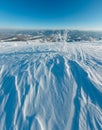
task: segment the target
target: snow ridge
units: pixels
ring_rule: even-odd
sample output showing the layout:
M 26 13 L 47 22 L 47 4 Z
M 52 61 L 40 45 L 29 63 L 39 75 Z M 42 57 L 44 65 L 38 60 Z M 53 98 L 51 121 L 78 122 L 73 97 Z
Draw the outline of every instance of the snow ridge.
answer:
M 96 43 L 76 43 L 69 44 L 64 42 L 62 43 L 34 43 L 29 41 L 27 42 L 6 42 L 0 43 L 0 97 L 0 130 L 101 130 L 102 128 L 102 67 L 102 44 Z

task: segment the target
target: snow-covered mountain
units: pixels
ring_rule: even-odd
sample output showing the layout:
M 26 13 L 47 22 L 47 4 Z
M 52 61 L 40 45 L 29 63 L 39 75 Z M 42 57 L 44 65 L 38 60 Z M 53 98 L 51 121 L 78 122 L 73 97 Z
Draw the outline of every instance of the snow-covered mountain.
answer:
M 68 43 L 66 39 L 69 32 L 65 31 L 63 38 L 61 33 L 52 35 L 57 37 L 55 42 L 49 42 L 49 44 L 44 40 L 40 42 L 39 40 L 37 41 L 31 40 L 31 36 L 29 35 L 30 40 L 21 41 L 5 41 L 1 40 L 0 45 L 0 130 L 102 130 L 102 42 L 74 42 Z M 58 43 L 57 35 L 60 39 Z M 41 40 L 43 35 L 40 33 Z

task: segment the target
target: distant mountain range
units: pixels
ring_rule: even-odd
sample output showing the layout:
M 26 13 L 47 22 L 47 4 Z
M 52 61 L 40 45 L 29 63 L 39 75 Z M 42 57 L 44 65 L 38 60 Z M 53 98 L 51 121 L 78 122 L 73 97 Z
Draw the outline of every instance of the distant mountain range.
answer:
M 0 33 L 0 41 L 8 42 L 11 41 L 26 41 L 31 40 L 37 42 L 35 41 L 44 42 L 73 42 L 88 41 L 92 42 L 95 41 L 102 41 L 102 32 L 85 31 L 71 30 L 29 30 L 25 31 L 27 30 L 20 31 L 22 30 L 16 31 L 12 30 L 4 31 L 6 30 L 1 30 Z

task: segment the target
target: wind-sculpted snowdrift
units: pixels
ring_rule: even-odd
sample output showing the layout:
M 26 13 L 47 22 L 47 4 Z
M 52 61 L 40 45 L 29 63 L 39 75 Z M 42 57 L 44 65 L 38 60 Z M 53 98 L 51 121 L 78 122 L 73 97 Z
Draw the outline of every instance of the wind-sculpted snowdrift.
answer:
M 38 43 L 28 42 L 26 45 L 26 42 L 8 42 L 4 43 L 0 43 L 0 130 L 102 130 L 102 43 L 79 43 L 75 44 L 61 43 Z

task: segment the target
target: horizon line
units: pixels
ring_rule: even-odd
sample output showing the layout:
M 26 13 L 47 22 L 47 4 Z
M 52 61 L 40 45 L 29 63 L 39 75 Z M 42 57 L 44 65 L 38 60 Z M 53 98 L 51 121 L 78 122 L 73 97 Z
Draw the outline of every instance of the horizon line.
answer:
M 90 28 L 85 28 L 87 29 L 83 28 L 45 28 L 47 27 L 43 28 L 35 28 L 31 27 L 33 28 L 29 28 L 15 27 L 11 28 L 7 27 L 9 28 L 5 27 L 7 28 L 1 27 L 0 26 L 0 30 L 16 30 L 14 31 L 19 30 L 33 30 L 31 31 L 36 30 L 71 30 L 75 31 L 73 30 L 84 31 L 102 31 L 102 29 L 99 29 L 93 28 L 94 29 Z

